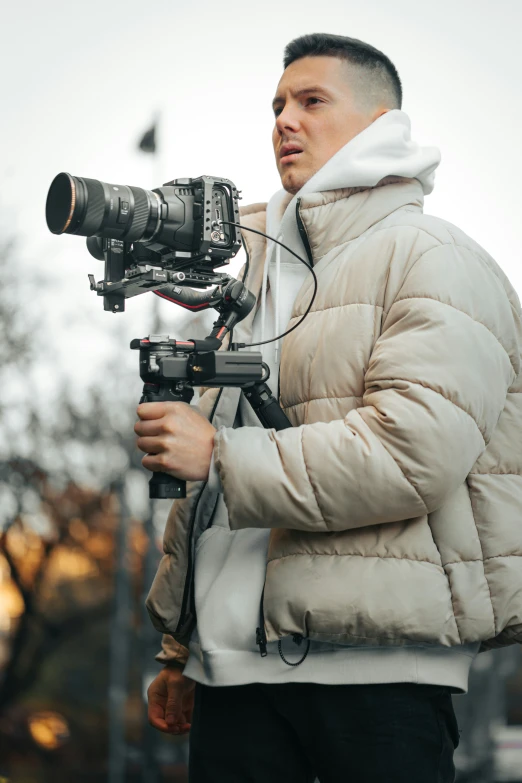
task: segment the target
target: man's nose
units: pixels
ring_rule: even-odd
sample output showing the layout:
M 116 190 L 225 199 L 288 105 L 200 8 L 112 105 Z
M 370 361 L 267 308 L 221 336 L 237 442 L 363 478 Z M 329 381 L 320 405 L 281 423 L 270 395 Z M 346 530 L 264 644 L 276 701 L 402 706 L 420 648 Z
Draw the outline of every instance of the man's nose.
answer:
M 298 132 L 300 125 L 297 111 L 292 107 L 287 105 L 282 110 L 276 119 L 276 127 L 279 133 L 283 136 L 286 131 Z

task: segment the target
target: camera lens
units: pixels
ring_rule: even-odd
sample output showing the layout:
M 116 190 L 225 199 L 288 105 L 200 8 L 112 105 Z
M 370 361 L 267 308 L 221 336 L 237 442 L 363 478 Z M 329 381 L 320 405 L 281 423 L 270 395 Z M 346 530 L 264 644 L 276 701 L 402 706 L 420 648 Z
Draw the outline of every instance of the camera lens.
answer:
M 56 234 L 60 234 L 66 231 L 70 225 L 76 203 L 76 190 L 74 182 L 68 174 L 62 173 L 57 176 L 54 180 L 49 191 L 46 204 L 46 216 L 47 224 L 51 232 Z
M 55 177 L 49 189 L 46 205 L 46 219 L 49 230 L 56 234 L 68 233 L 84 236 L 98 236 L 123 240 L 129 242 L 151 238 L 158 227 L 160 204 L 159 198 L 154 192 L 135 187 L 115 185 L 92 179 L 78 177 L 62 172 Z

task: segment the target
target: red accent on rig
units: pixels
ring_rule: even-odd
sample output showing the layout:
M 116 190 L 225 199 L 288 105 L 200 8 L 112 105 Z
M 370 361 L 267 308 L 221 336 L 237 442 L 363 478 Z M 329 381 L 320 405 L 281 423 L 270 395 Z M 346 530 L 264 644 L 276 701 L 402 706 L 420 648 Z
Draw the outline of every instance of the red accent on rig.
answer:
M 164 294 L 157 292 L 159 291 L 154 291 L 155 294 L 160 297 L 165 299 L 170 302 L 174 303 L 185 308 L 185 309 L 196 310 L 206 309 L 209 307 L 208 303 L 204 303 L 199 305 L 189 305 L 182 302 L 174 299 Z

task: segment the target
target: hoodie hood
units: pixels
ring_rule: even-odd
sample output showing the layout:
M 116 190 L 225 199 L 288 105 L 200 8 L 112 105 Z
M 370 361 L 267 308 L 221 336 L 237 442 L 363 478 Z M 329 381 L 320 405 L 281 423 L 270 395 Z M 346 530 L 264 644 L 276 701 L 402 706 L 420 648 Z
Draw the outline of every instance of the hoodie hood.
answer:
M 434 189 L 435 171 L 441 161 L 440 150 L 436 147 L 422 147 L 411 139 L 411 124 L 409 116 L 402 110 L 391 110 L 381 116 L 350 141 L 325 163 L 294 196 L 282 189 L 274 193 L 267 206 L 267 234 L 286 244 L 296 253 L 306 259 L 306 253 L 297 227 L 296 214 L 297 199 L 302 195 L 349 187 L 375 187 L 383 178 L 392 175 L 418 179 L 426 196 Z M 261 341 L 284 331 L 290 317 L 290 312 L 279 312 L 281 264 L 302 266 L 301 283 L 308 271 L 294 256 L 279 245 L 268 240 L 261 295 Z M 268 280 L 272 291 L 275 319 L 273 335 L 266 335 L 266 299 Z M 279 361 L 279 340 L 274 347 L 276 365 Z M 293 279 L 297 285 L 298 275 L 294 275 Z M 270 346 L 263 346 L 263 351 Z

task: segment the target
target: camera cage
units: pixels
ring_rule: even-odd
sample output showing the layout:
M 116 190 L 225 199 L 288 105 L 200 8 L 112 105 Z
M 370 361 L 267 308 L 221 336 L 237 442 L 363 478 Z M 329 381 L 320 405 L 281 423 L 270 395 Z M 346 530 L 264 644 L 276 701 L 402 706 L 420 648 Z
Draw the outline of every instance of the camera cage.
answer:
M 87 248 L 94 257 L 105 262 L 104 279 L 96 283 L 94 275 L 89 275 L 91 289 L 104 298 L 104 309 L 116 313 L 125 311 L 125 299 L 150 291 L 159 291 L 166 286 L 189 286 L 193 288 L 203 288 L 228 282 L 231 277 L 214 272 L 216 268 L 227 264 L 238 252 L 242 243 L 240 229 L 235 223 L 239 223 L 238 191 L 234 183 L 227 179 L 208 176 L 195 178 L 181 178 L 173 180 L 152 191 L 159 200 L 158 219 L 155 231 L 150 238 L 129 242 L 121 238 L 101 236 L 102 231 L 87 238 Z M 192 210 L 190 218 L 174 231 L 169 223 L 169 211 L 173 204 L 177 209 Z M 189 223 L 191 230 L 190 242 L 178 236 Z

